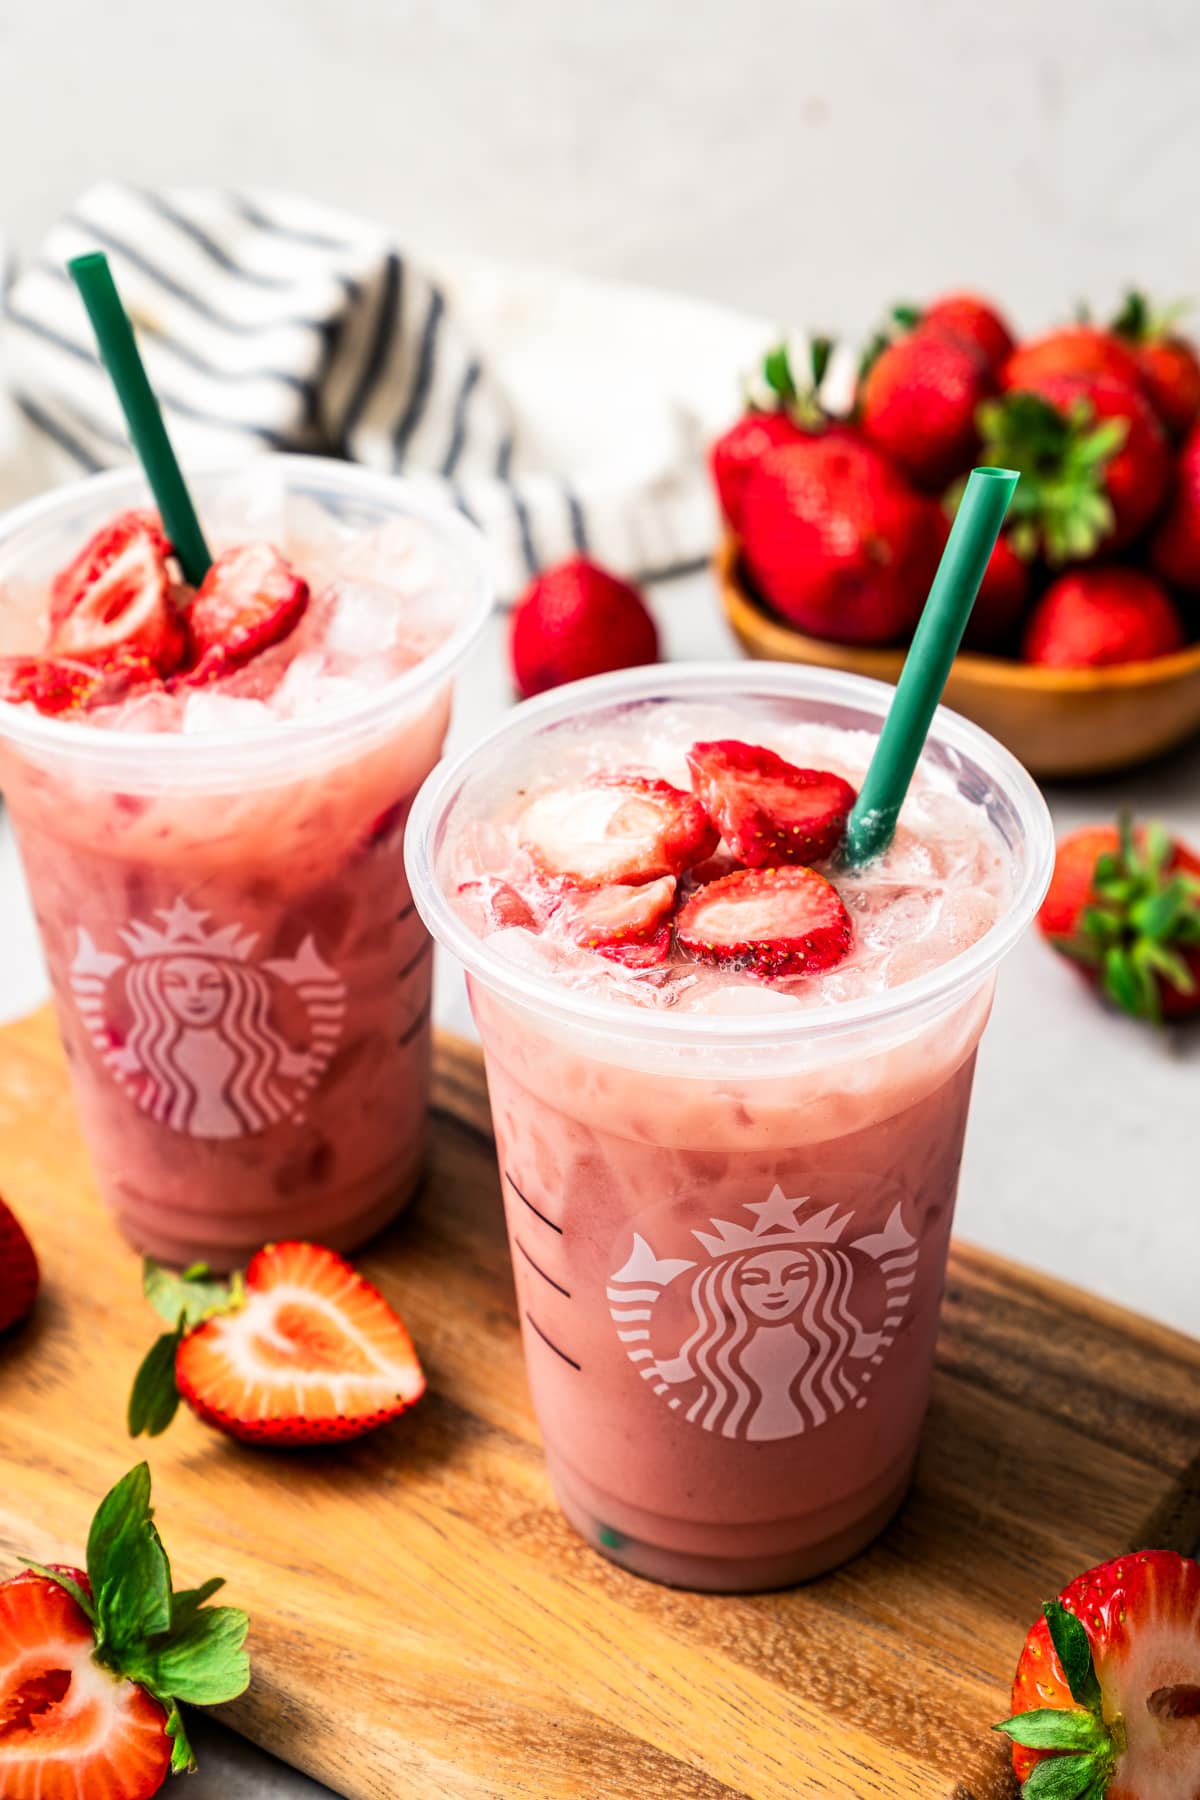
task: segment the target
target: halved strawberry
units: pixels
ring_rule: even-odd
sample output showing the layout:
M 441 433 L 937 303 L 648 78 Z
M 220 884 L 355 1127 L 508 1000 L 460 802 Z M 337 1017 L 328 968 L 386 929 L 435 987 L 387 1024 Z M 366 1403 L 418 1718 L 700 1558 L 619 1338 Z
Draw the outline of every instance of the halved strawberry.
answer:
M 1113 1559 L 1074 1579 L 1044 1610 L 1027 1635 L 1012 1689 L 1012 1716 L 994 1728 L 1013 1739 L 1013 1764 L 1028 1800 L 1036 1794 L 1051 1800 L 1194 1800 L 1200 1793 L 1200 1567 L 1194 1559 L 1167 1550 L 1146 1550 Z
M 559 914 L 573 942 L 632 968 L 659 966 L 668 959 L 670 940 L 670 920 L 677 884 L 674 876 L 667 876 L 639 886 L 616 885 L 569 894 Z
M 171 673 L 183 659 L 187 642 L 186 628 L 178 607 L 167 561 L 172 549 L 156 519 L 147 513 L 129 512 L 118 516 L 97 532 L 72 563 L 55 578 L 51 591 L 49 651 L 55 656 L 104 666 L 116 654 L 134 652 L 144 657 L 163 675 Z
M 191 605 L 188 616 L 195 661 L 186 678 L 190 682 L 206 682 L 239 665 L 288 635 L 300 620 L 309 602 L 310 588 L 272 545 L 261 541 L 232 548 L 215 557 Z
M 546 791 L 528 803 L 517 820 L 520 840 L 544 872 L 585 887 L 621 884 L 639 885 L 679 873 L 714 853 L 719 838 L 700 802 L 692 795 L 663 780 L 630 773 L 596 774 Z
M 87 1572 L 63 1565 L 29 1565 L 29 1571 L 0 1584 L 0 1794 L 7 1800 L 150 1800 L 169 1772 L 195 1768 L 178 1701 L 212 1705 L 235 1697 L 249 1685 L 249 1664 L 243 1647 L 249 1623 L 244 1611 L 207 1605 L 221 1579 L 173 1593 L 170 1566 L 152 1518 L 150 1473 L 144 1462 L 123 1477 L 100 1504 L 88 1537 Z
M 677 919 L 676 932 L 678 944 L 697 959 L 714 964 L 740 966 L 747 974 L 773 979 L 819 972 L 835 965 L 849 952 L 853 936 L 851 920 L 834 886 L 808 867 L 789 866 L 739 871 L 702 887 L 683 907 Z
M 856 789 L 834 773 L 796 767 L 771 750 L 732 739 L 695 743 L 687 753 L 694 789 L 733 855 L 746 866 L 758 868 L 788 861 L 810 865 L 833 855 L 844 837 L 847 816 L 856 799 Z
M 177 1278 L 148 1263 L 146 1295 L 175 1328 L 154 1344 L 136 1379 L 128 1415 L 131 1432 L 156 1435 L 168 1426 L 181 1396 L 199 1417 L 245 1442 L 295 1446 L 353 1438 L 398 1417 L 420 1398 L 426 1384 L 410 1338 L 398 1316 L 374 1287 L 330 1249 L 309 1243 L 287 1242 L 266 1246 L 228 1287 L 198 1267 Z
M 39 1285 L 39 1268 L 34 1250 L 23 1228 L 9 1207 L 0 1199 L 0 1333 L 28 1316 L 35 1302 Z

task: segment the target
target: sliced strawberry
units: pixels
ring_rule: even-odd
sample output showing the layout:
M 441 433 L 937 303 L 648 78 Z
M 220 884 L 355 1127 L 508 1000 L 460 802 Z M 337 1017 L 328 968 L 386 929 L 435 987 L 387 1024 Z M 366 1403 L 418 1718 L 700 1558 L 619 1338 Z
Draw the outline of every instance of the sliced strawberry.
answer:
M 1194 1559 L 1166 1550 L 1145 1550 L 1114 1559 L 1079 1576 L 1048 1604 L 1027 1635 L 1012 1688 L 1012 1716 L 997 1727 L 1013 1740 L 1013 1766 L 1026 1795 L 1109 1797 L 1113 1800 L 1194 1800 L 1200 1793 L 1200 1567 Z M 1049 1765 L 1034 1777 L 1032 1772 L 1049 1758 Z
M 259 541 L 229 549 L 214 559 L 189 609 L 189 623 L 196 665 L 187 674 L 188 682 L 206 682 L 239 665 L 288 635 L 300 620 L 309 602 L 310 588 L 272 545 Z
M 542 793 L 526 806 L 517 822 L 520 839 L 544 872 L 586 887 L 620 884 L 638 885 L 680 873 L 714 853 L 719 837 L 696 797 L 662 780 L 629 773 L 591 776 Z
M 115 655 L 132 651 L 145 657 L 160 674 L 169 674 L 183 660 L 187 641 L 186 628 L 176 602 L 167 560 L 172 550 L 156 519 L 145 513 L 131 512 L 120 515 L 99 531 L 69 567 L 56 576 L 51 592 L 49 651 L 55 656 L 104 665 Z
M 481 904 L 491 925 L 496 929 L 513 928 L 536 929 L 540 920 L 524 895 L 510 883 L 495 877 L 487 877 L 461 884 L 457 892 L 462 895 L 469 894 Z
M 670 944 L 670 917 L 674 903 L 677 883 L 674 876 L 667 876 L 638 886 L 616 885 L 570 894 L 559 913 L 573 942 L 632 968 L 657 966 L 666 961 Z
M 28 1315 L 34 1305 L 39 1285 L 39 1271 L 35 1252 L 23 1228 L 8 1206 L 0 1199 L 0 1332 L 5 1331 Z
M 695 791 L 734 857 L 747 866 L 757 868 L 785 862 L 810 865 L 834 854 L 843 838 L 847 816 L 856 798 L 856 789 L 834 773 L 796 767 L 769 749 L 731 740 L 695 743 L 687 754 Z
M 235 1288 L 227 1307 L 183 1334 L 175 1356 L 175 1378 L 183 1398 L 202 1419 L 245 1441 L 282 1445 L 302 1445 L 352 1438 L 394 1419 L 416 1402 L 426 1385 L 408 1331 L 380 1293 L 332 1250 L 307 1243 L 287 1242 L 267 1246 L 255 1256 L 246 1272 L 243 1295 Z
M 46 657 L 0 657 L 0 699 L 15 704 L 30 703 L 47 716 L 86 712 L 98 706 L 113 704 L 137 691 L 164 686 L 157 669 L 144 655 L 133 650 L 115 653 L 102 667 Z
M 697 959 L 720 965 L 735 965 L 758 977 L 773 979 L 819 972 L 835 965 L 849 952 L 853 935 L 851 921 L 834 886 L 810 867 L 792 866 L 739 871 L 706 885 L 685 904 L 677 919 L 676 934 L 679 945 Z
M 144 1800 L 159 1791 L 170 1766 L 172 1746 L 166 1731 L 166 1712 L 142 1687 L 100 1665 L 94 1658 L 94 1627 L 78 1602 L 56 1581 L 30 1571 L 0 1585 L 0 1794 L 15 1800 Z M 63 1569 L 62 1573 L 88 1591 L 79 1571 Z

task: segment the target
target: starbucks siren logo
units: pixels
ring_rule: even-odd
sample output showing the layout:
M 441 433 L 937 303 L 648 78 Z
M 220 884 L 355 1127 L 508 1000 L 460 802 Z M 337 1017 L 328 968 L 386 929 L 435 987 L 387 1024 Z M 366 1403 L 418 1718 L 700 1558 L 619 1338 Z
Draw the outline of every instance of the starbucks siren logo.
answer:
M 129 954 L 105 951 L 80 927 L 69 975 L 76 1006 L 102 1059 L 141 1111 L 173 1130 L 200 1138 L 232 1138 L 257 1132 L 282 1120 L 302 1120 L 307 1097 L 327 1068 L 341 1035 L 345 1005 L 345 984 L 306 937 L 295 956 L 256 963 L 252 954 L 258 937 L 236 925 L 207 927 L 210 915 L 180 900 L 156 913 L 162 927 L 136 922 L 117 933 Z M 279 1027 L 280 1006 L 291 1006 L 307 1047 L 295 1049 Z
M 882 1232 L 854 1237 L 854 1215 L 833 1205 L 803 1213 L 816 1204 L 811 1198 L 790 1199 L 776 1186 L 766 1201 L 744 1206 L 753 1224 L 711 1220 L 712 1231 L 693 1231 L 705 1259 L 659 1258 L 643 1236 L 634 1233 L 632 1252 L 606 1288 L 612 1317 L 629 1359 L 667 1405 L 704 1430 L 746 1440 L 776 1440 L 817 1428 L 850 1405 L 866 1406 L 865 1390 L 892 1343 L 907 1308 L 920 1251 L 896 1203 Z

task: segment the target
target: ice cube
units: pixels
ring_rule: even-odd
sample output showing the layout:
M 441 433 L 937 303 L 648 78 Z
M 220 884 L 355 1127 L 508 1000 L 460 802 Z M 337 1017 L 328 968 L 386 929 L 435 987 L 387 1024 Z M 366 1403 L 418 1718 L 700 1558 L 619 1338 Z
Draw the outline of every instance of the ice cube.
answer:
M 396 591 L 370 582 L 355 581 L 339 583 L 333 590 L 325 628 L 325 642 L 328 649 L 345 656 L 364 659 L 390 651 L 396 641 L 400 607 Z
M 293 718 L 308 717 L 351 702 L 361 697 L 371 684 L 331 673 L 324 652 L 316 650 L 302 653 L 291 663 L 272 696 L 271 709 L 276 715 Z
M 776 1013 L 802 1010 L 805 1002 L 798 996 L 765 986 L 753 985 L 748 982 L 715 989 L 695 999 L 691 1010 L 721 1016 L 748 1016 L 761 1013 Z
M 343 577 L 401 589 L 407 594 L 414 594 L 444 578 L 446 554 L 434 532 L 422 519 L 399 516 L 360 536 L 347 546 L 338 564 Z
M 260 729 L 271 723 L 271 710 L 260 701 L 232 696 L 212 689 L 201 689 L 189 695 L 184 705 L 181 728 L 184 734 L 239 732 L 246 729 Z

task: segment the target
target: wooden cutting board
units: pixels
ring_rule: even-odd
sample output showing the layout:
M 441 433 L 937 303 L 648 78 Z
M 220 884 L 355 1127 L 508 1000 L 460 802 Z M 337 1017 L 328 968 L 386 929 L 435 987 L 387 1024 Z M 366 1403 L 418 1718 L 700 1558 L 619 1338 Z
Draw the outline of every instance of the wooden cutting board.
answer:
M 225 1715 L 238 1730 L 349 1796 L 412 1800 L 720 1800 L 1005 1800 L 1013 1791 L 1002 1744 L 986 1727 L 1001 1715 L 1025 1626 L 1066 1577 L 1120 1549 L 1147 1544 L 1193 1549 L 1200 1535 L 1200 1344 L 962 1245 L 953 1253 L 933 1402 L 915 1492 L 883 1540 L 841 1572 L 792 1593 L 701 1599 L 628 1576 L 593 1554 L 564 1523 L 548 1491 L 526 1394 L 481 1068 L 475 1050 L 451 1038 L 440 1043 L 436 1142 L 429 1184 L 412 1213 L 361 1262 L 408 1320 L 430 1376 L 431 1393 L 410 1419 L 339 1453 L 253 1453 L 207 1431 L 187 1413 L 149 1451 L 160 1521 L 181 1585 L 220 1571 L 253 1618 L 254 1685 Z M 33 1323 L 0 1345 L 0 1574 L 22 1553 L 75 1560 L 96 1498 L 144 1452 L 125 1438 L 123 1412 L 132 1371 L 158 1324 L 140 1300 L 138 1260 L 121 1245 L 95 1197 L 75 1127 L 54 1027 L 45 1013 L 0 1032 L 0 1187 L 26 1221 L 44 1262 L 45 1293 Z

